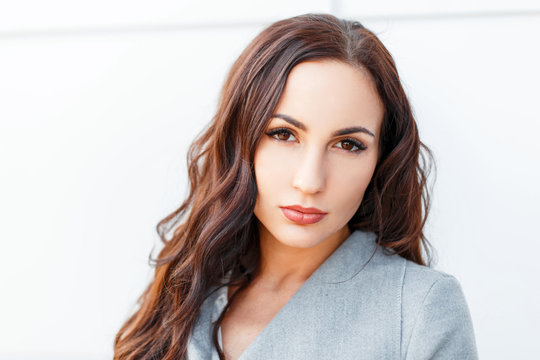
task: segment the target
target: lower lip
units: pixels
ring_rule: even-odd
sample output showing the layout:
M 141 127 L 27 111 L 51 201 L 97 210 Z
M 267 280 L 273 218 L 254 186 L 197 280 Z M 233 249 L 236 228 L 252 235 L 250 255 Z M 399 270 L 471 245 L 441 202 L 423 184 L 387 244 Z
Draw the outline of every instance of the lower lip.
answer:
M 304 213 L 288 208 L 281 208 L 284 215 L 290 220 L 296 223 L 301 224 L 313 224 L 318 222 L 322 220 L 327 214 L 314 214 Z

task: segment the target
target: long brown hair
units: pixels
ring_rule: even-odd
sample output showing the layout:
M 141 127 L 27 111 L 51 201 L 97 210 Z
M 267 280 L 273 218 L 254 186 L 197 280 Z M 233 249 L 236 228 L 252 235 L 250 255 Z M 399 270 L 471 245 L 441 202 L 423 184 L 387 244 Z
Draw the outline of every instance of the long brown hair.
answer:
M 257 225 L 253 211 L 257 195 L 253 164 L 255 149 L 283 91 L 288 74 L 295 65 L 307 60 L 332 59 L 362 68 L 371 75 L 385 108 L 380 141 L 380 158 L 361 205 L 349 223 L 350 230 L 359 229 L 376 233 L 379 244 L 418 264 L 426 264 L 422 251 L 429 255 L 423 229 L 429 206 L 429 193 L 426 182 L 430 153 L 420 141 L 411 108 L 402 86 L 392 57 L 376 36 L 357 22 L 342 20 L 330 15 L 306 14 L 274 23 L 260 33 L 248 46 L 233 65 L 222 89 L 216 114 L 207 128 L 193 143 L 188 152 L 189 193 L 182 205 L 158 224 L 157 230 L 165 245 L 154 261 L 156 267 L 154 279 L 139 299 L 139 307 L 120 329 L 115 340 L 115 359 L 185 359 L 188 339 L 202 304 L 210 290 L 224 285 L 222 279 L 231 270 L 230 283 L 244 288 L 256 274 L 260 260 Z M 217 327 L 220 321 L 215 324 L 213 342 L 217 343 Z M 222 359 L 223 352 L 216 346 Z

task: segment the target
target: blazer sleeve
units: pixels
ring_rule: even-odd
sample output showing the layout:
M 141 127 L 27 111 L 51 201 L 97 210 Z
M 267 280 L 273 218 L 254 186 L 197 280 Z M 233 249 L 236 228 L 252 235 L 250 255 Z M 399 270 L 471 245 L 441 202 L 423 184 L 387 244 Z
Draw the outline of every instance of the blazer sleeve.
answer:
M 447 274 L 434 282 L 425 297 L 415 320 L 405 359 L 410 360 L 436 359 L 441 360 L 451 359 L 470 360 L 476 360 L 478 357 L 472 322 L 468 307 L 460 285 L 456 278 Z

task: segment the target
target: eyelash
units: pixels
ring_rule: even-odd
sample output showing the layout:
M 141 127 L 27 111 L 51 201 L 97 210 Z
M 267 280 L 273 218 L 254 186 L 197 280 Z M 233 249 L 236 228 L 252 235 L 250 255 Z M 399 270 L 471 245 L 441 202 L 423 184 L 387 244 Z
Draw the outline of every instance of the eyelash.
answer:
M 340 142 L 346 141 L 352 143 L 353 145 L 354 146 L 358 148 L 357 150 L 350 150 L 342 149 L 345 151 L 351 153 L 357 153 L 365 150 L 368 148 L 363 143 L 355 139 L 351 138 L 346 138 L 339 141 Z M 290 135 L 294 136 L 294 135 L 289 129 L 285 128 L 278 128 L 269 131 L 265 134 L 273 138 L 278 141 L 283 142 L 290 142 L 287 140 L 282 140 L 275 137 L 275 135 L 282 133 L 290 134 Z

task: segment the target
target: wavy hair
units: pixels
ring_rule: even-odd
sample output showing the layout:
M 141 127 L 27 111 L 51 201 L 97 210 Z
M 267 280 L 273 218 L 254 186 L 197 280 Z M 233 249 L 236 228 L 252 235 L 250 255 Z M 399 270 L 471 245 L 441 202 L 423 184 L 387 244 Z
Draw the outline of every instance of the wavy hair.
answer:
M 405 258 L 422 265 L 427 264 L 422 253 L 430 254 L 423 230 L 429 207 L 429 193 L 427 182 L 431 153 L 421 142 L 408 99 L 403 89 L 392 57 L 377 37 L 358 22 L 348 21 L 324 14 L 307 14 L 276 22 L 265 29 L 250 43 L 232 66 L 221 92 L 216 113 L 209 125 L 190 146 L 188 156 L 189 193 L 179 208 L 159 222 L 156 229 L 165 245 L 153 261 L 155 268 L 154 278 L 139 299 L 137 309 L 122 326 L 115 338 L 114 359 L 177 359 L 186 357 L 188 340 L 202 304 L 212 289 L 227 285 L 237 285 L 241 291 L 256 276 L 260 260 L 259 235 L 253 210 L 257 196 L 253 162 L 255 150 L 283 91 L 288 75 L 295 65 L 310 60 L 334 59 L 365 70 L 370 74 L 385 107 L 380 140 L 380 156 L 375 171 L 359 208 L 348 224 L 351 229 L 375 232 L 378 243 Z M 226 311 L 227 306 L 213 329 L 213 341 L 222 360 L 224 356 L 217 342 L 217 330 Z M 231 271 L 228 284 L 223 283 L 224 275 Z

